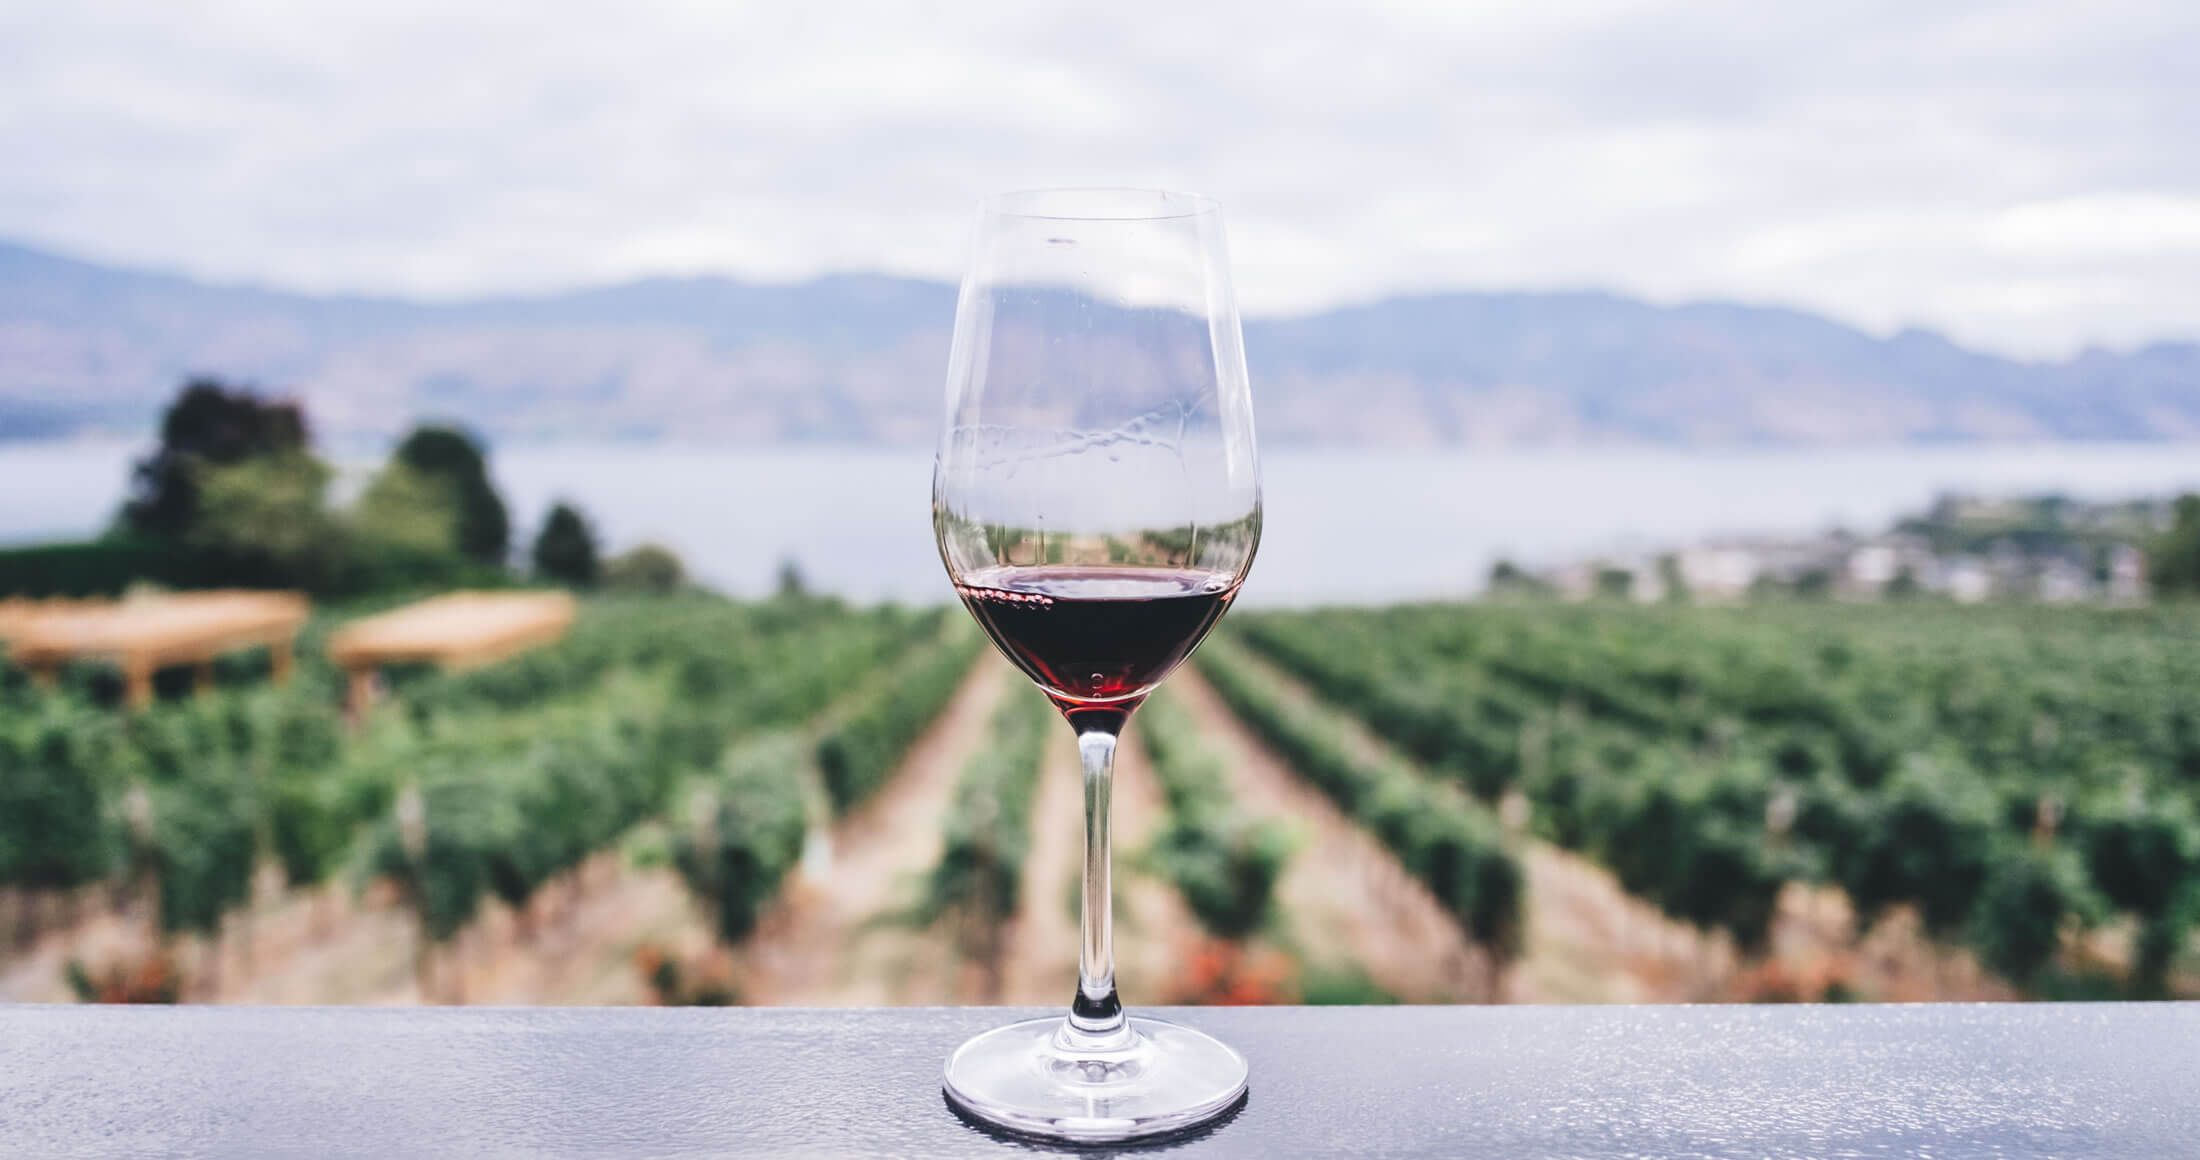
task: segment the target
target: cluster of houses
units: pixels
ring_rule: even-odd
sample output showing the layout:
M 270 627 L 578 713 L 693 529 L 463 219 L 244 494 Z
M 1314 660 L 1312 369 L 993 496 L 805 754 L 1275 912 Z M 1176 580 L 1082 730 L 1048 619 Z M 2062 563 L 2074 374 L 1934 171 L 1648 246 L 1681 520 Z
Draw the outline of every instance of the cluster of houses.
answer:
M 2167 524 L 2167 506 L 2145 502 L 2094 506 L 2056 497 L 1996 500 L 1951 496 L 1938 500 L 1926 514 L 1901 521 L 1892 529 L 1876 536 L 1834 532 L 1803 538 L 1731 537 L 1667 551 L 1628 553 L 1574 562 L 1524 579 L 1567 599 L 1623 598 L 1648 603 L 1680 597 L 1707 602 L 1739 601 L 1776 592 L 1863 601 L 1928 595 L 1970 604 L 1991 600 L 2136 603 L 2148 596 L 2145 545 Z

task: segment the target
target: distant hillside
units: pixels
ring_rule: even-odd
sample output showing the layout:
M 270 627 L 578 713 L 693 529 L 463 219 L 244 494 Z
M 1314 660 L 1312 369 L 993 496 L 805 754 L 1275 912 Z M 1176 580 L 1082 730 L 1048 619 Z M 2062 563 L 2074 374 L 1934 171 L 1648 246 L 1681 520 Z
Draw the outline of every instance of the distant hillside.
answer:
M 782 287 L 715 278 L 662 278 L 544 297 L 429 304 L 365 297 L 315 297 L 108 268 L 0 243 L 0 439 L 146 427 L 183 375 L 206 371 L 300 394 L 324 434 L 371 434 L 395 430 L 419 415 L 456 417 L 497 436 L 649 436 L 924 443 L 934 438 L 955 292 L 948 284 L 875 276 L 838 276 Z M 2200 437 L 2200 343 L 2161 343 L 2127 355 L 2093 351 L 2067 362 L 2034 365 L 1969 351 L 1921 330 L 1883 340 L 1805 312 L 1721 304 L 1663 307 L 1602 293 L 1454 293 L 1401 298 L 1304 317 L 1247 322 L 1247 342 L 1264 440 L 1373 446 L 1515 445 L 1618 441 L 1694 445 L 2026 438 L 2145 439 Z

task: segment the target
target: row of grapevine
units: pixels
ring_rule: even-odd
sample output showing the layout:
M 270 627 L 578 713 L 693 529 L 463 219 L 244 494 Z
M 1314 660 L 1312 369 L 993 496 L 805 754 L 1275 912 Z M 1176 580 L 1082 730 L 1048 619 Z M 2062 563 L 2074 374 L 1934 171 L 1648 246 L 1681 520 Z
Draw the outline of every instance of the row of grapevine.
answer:
M 914 639 L 938 635 L 938 618 L 885 611 L 854 615 L 823 604 L 805 613 L 757 617 L 750 609 L 715 623 L 705 617 L 628 639 L 623 647 L 648 667 L 616 667 L 575 706 L 505 716 L 530 718 L 515 746 L 511 731 L 466 715 L 435 724 L 424 752 L 447 758 L 422 765 L 411 790 L 377 824 L 371 869 L 405 883 L 430 938 L 445 939 L 462 927 L 488 892 L 519 908 L 545 883 L 675 802 L 679 788 L 725 769 L 729 804 L 746 807 L 762 799 L 767 774 L 781 779 L 775 792 L 800 791 L 802 769 L 769 744 L 728 755 L 737 738 L 800 726 L 825 709 L 837 691 L 865 681 L 874 668 L 902 656 Z M 761 835 L 739 825 L 724 828 L 714 853 L 720 867 L 747 854 L 783 875 L 783 831 L 773 818 Z M 767 884 L 718 880 L 712 897 L 722 930 L 750 922 Z M 775 843 L 770 851 L 730 849 L 754 836 Z M 460 754 L 436 754 L 442 738 Z
M 690 891 L 708 907 L 717 939 L 729 946 L 739 944 L 755 930 L 760 915 L 801 856 L 809 822 L 804 790 L 811 754 L 799 733 L 773 732 L 739 743 L 725 756 L 717 776 L 699 778 L 674 819 L 673 861 Z
M 1003 950 L 1002 929 L 1018 910 L 1025 863 L 1031 847 L 1032 805 L 1048 741 L 1066 734 L 1050 702 L 1021 684 L 1009 690 L 992 717 L 987 741 L 966 763 L 955 786 L 944 824 L 942 852 L 926 877 L 916 914 L 926 925 L 947 923 L 962 957 L 984 970 L 989 1000 L 998 997 Z
M 68 892 L 105 881 L 125 893 L 150 886 L 157 894 L 160 927 L 170 933 L 212 931 L 224 913 L 248 899 L 254 867 L 263 852 L 279 855 L 286 866 L 303 859 L 300 812 L 305 772 L 329 758 L 340 726 L 296 692 L 261 691 L 123 717 L 67 697 L 47 697 L 0 721 L 0 885 L 36 892 Z
M 1754 765 L 1791 805 L 1800 831 L 1819 845 L 1819 863 L 1869 917 L 1895 902 L 1914 902 L 1934 934 L 1965 937 L 1989 965 L 2018 981 L 2035 980 L 2054 958 L 2064 926 L 2092 924 L 2113 910 L 2132 913 L 2141 923 L 2131 977 L 2139 991 L 2159 992 L 2172 958 L 2200 916 L 2200 833 L 2192 811 L 2190 725 L 2195 712 L 2189 649 L 2174 646 L 2193 626 L 2176 610 L 2136 615 L 2067 610 L 2051 616 L 1942 610 L 1937 615 L 1858 613 L 1833 624 L 1773 613 L 1756 622 L 1700 614 L 1681 622 L 1696 631 L 1683 638 L 1666 617 L 1630 618 L 1596 632 L 1541 630 L 1548 644 L 1508 648 L 1496 670 L 1540 670 L 1560 695 L 1583 696 L 1591 686 L 1668 714 L 1664 726 L 1639 733 L 1704 739 Z
M 1392 850 L 1408 873 L 1419 879 L 1473 940 L 1502 962 L 1513 958 L 1521 948 L 1525 873 L 1492 814 L 1452 787 L 1437 783 L 1389 757 L 1357 754 L 1347 727 L 1325 708 L 1300 703 L 1256 662 L 1227 641 L 1210 640 L 1197 655 L 1199 668 L 1234 712 L 1265 739 L 1301 774 Z
M 949 702 L 977 655 L 983 640 L 959 624 L 942 642 L 874 680 L 866 696 L 830 729 L 817 748 L 818 766 L 835 811 L 845 813 L 890 779 L 908 748 Z
M 10 689 L 13 711 L 0 716 L 0 886 L 54 893 L 102 882 L 155 890 L 164 931 L 214 933 L 225 914 L 247 903 L 255 866 L 273 859 L 293 886 L 311 886 L 342 870 L 389 873 L 405 884 L 429 934 L 447 937 L 492 893 L 515 903 L 637 820 L 662 810 L 673 785 L 716 766 L 731 737 L 812 719 L 839 693 L 940 632 L 939 612 L 849 611 L 830 601 L 782 600 L 756 606 L 698 599 L 590 601 L 566 642 L 490 668 L 460 674 L 397 674 L 398 699 L 354 728 L 344 721 L 334 674 L 308 664 L 287 687 L 222 693 L 126 716 L 99 710 L 79 696 Z
M 1276 821 L 1252 819 L 1237 807 L 1220 760 L 1203 744 L 1190 717 L 1165 689 L 1148 700 L 1136 716 L 1135 739 L 1144 745 L 1167 805 L 1167 816 L 1148 843 L 1143 861 L 1173 884 L 1200 925 L 1212 936 L 1229 941 L 1244 940 L 1264 928 L 1272 916 L 1276 889 L 1292 854 L 1290 830 Z
M 1605 860 L 1629 887 L 1678 916 L 1732 930 L 1745 945 L 1760 940 L 1780 883 L 1796 878 L 1842 885 L 1867 920 L 1896 903 L 1913 903 L 1933 935 L 1967 940 L 1990 966 L 2019 981 L 2035 979 L 2054 957 L 2063 929 L 2124 909 L 2142 922 L 2134 982 L 2154 990 L 2200 912 L 2200 837 L 2182 764 L 2181 716 L 2194 708 L 2191 688 L 2163 687 L 2186 671 L 2157 647 L 2158 616 L 2136 640 L 2113 619 L 2079 613 L 2094 639 L 2089 647 L 2050 630 L 2044 643 L 1994 631 L 2007 625 L 1944 609 L 1934 617 L 1846 610 L 1838 623 L 1799 622 L 1789 610 L 1673 611 L 1423 607 L 1246 617 L 1238 626 L 1251 643 L 1434 768 L 1448 771 L 1486 797 L 1517 787 L 1533 802 L 1544 834 Z M 2025 657 L 2054 658 L 2065 671 L 2029 679 L 2009 667 Z
M 886 745 L 886 724 L 916 720 L 917 730 L 930 723 L 946 699 L 904 694 L 890 709 L 881 704 L 907 680 L 935 691 L 943 681 L 950 696 L 973 655 L 965 635 L 940 641 L 937 620 L 926 622 L 922 635 L 934 642 L 886 677 L 860 677 L 845 671 L 835 681 L 805 680 L 800 672 L 787 672 L 775 695 L 809 706 L 813 698 L 793 695 L 805 687 L 824 697 L 857 686 L 857 704 L 831 724 L 824 737 L 813 746 L 797 731 L 774 731 L 741 743 L 727 754 L 717 774 L 696 778 L 690 795 L 675 807 L 672 858 L 692 894 L 704 902 L 711 914 L 718 940 L 735 946 L 754 932 L 761 914 L 801 855 L 810 820 L 805 787 L 827 767 L 846 768 L 852 748 Z M 900 741 L 903 749 L 914 736 L 912 731 Z

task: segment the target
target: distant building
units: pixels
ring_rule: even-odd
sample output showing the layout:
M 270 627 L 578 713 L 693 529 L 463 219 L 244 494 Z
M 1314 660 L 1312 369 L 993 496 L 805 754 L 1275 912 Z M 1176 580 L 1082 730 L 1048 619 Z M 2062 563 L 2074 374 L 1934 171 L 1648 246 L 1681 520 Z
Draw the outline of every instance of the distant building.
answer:
M 1714 601 L 1738 600 L 1746 596 L 1761 572 L 1757 555 L 1746 548 L 1732 545 L 1699 547 L 1684 550 L 1677 555 L 1680 575 L 1694 597 Z
M 1692 600 L 1709 603 L 1735 602 L 1769 591 L 1867 601 L 1899 596 L 1937 596 L 1968 604 L 1994 599 L 2027 599 L 2058 603 L 2098 600 L 2135 604 L 2147 600 L 2147 568 L 2139 545 L 2160 531 L 2169 508 L 2157 500 L 2099 504 L 2054 495 L 1995 499 L 1944 494 L 1926 513 L 1900 520 L 1886 533 L 1861 538 L 1841 530 L 1799 539 L 1752 537 L 1712 540 L 1665 553 L 1650 551 L 1577 562 L 1542 574 L 1554 589 L 1569 599 L 1624 598 L 1647 604 L 1667 600 L 1677 586 Z
M 2144 552 L 2131 544 L 2119 544 L 2110 549 L 2106 597 L 2120 603 L 2137 603 L 2145 600 L 2147 593 L 2147 577 Z
M 1901 570 L 1902 561 L 1897 547 L 1889 543 L 1866 543 L 1849 554 L 1845 569 L 1846 577 L 1850 585 L 1872 592 L 1878 592 L 1891 582 Z
M 2091 599 L 2096 592 L 2091 574 L 2074 560 L 2056 559 L 2043 564 L 2037 573 L 2035 593 L 2039 600 L 2055 603 L 2071 603 Z
M 1959 603 L 1976 603 L 1985 601 L 1994 594 L 1993 577 L 1985 561 L 1976 557 L 1964 556 L 1951 562 L 1945 572 L 1945 592 Z

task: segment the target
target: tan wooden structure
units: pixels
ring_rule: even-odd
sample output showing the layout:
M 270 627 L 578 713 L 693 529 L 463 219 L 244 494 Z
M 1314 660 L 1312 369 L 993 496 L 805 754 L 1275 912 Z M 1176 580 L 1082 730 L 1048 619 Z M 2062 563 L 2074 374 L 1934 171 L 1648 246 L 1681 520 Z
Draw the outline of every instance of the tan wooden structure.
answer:
M 311 611 L 305 598 L 297 593 L 225 590 L 136 597 L 119 601 L 10 602 L 0 606 L 0 636 L 7 638 L 9 659 L 43 683 L 52 683 L 61 665 L 73 659 L 109 660 L 123 669 L 127 703 L 135 709 L 152 703 L 152 674 L 160 668 L 186 664 L 195 666 L 199 690 L 211 687 L 214 658 L 225 652 L 263 646 L 270 650 L 272 677 L 280 683 L 291 670 L 295 636 Z
M 0 642 L 13 640 L 32 623 L 42 617 L 55 614 L 97 610 L 112 606 L 113 601 L 106 599 L 51 598 L 39 599 L 11 597 L 0 599 Z
M 577 612 L 573 598 L 564 592 L 458 592 L 436 597 L 355 622 L 332 634 L 329 647 L 332 659 L 349 673 L 348 700 L 355 712 L 372 702 L 375 672 L 383 665 L 397 663 L 429 663 L 453 670 L 482 666 L 562 639 Z

